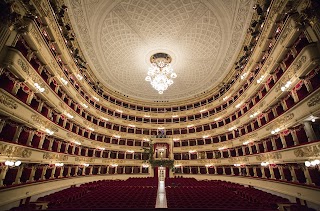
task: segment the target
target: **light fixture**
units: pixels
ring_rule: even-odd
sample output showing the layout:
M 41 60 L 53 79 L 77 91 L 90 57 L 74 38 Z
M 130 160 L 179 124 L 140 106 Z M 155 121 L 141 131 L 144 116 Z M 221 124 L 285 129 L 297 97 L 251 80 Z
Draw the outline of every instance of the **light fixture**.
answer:
M 94 99 L 99 102 L 99 98 L 94 96 L 93 95 L 93 99 Z
M 144 117 L 150 118 L 150 115 L 144 115 Z
M 70 114 L 71 113 L 65 112 L 65 115 L 69 118 L 71 119 L 75 117 Z
M 53 135 L 55 133 L 49 129 L 45 129 L 45 133 L 46 131 L 49 135 Z
M 90 165 L 88 163 L 84 163 L 83 165 L 84 167 L 88 167 Z
M 107 121 L 109 121 L 109 119 L 104 117 L 100 117 L 104 120 Z
M 247 77 L 247 72 L 243 73 L 240 77 L 241 80 L 245 79 L 246 75 Z
M 196 153 L 198 151 L 194 150 L 189 150 L 189 153 L 193 154 L 191 153 Z
M 272 129 L 271 134 L 275 134 L 279 132 L 280 130 L 281 129 L 277 128 L 273 130 Z
M 81 143 L 77 141 L 73 141 L 74 144 L 81 145 Z
M 131 124 L 130 124 L 128 126 L 133 128 L 137 127 L 135 125 Z
M 78 80 L 82 80 L 83 78 L 83 76 L 79 74 L 76 75 L 76 76 Z
M 260 113 L 258 111 L 250 115 L 250 118 L 252 118 L 258 115 Z
M 305 165 L 306 167 L 315 166 L 320 164 L 320 160 L 316 159 L 318 160 L 306 161 L 305 160 Z
M 68 84 L 68 81 L 63 78 L 62 76 L 60 79 L 63 84 L 66 85 Z
M 111 164 L 111 167 L 117 167 L 119 165 L 117 164 L 113 163 L 115 164 Z
M 87 107 L 89 106 L 84 103 L 82 103 L 82 106 L 86 108 L 89 108 Z
M 258 84 L 260 84 L 263 80 L 265 76 L 263 74 L 257 81 Z
M 122 137 L 119 135 L 113 135 L 114 138 L 118 138 L 118 139 Z
M 90 127 L 88 127 L 89 130 L 94 131 L 94 128 Z
M 238 103 L 235 107 L 235 108 L 239 108 L 242 104 L 243 103 Z
M 146 138 L 144 138 L 143 141 L 149 142 L 150 140 Z
M 149 164 L 145 163 L 143 163 L 142 166 L 144 168 L 148 168 L 149 166 Z
M 203 109 L 199 111 L 201 112 L 200 113 L 207 111 L 207 109 Z
M 207 168 L 214 166 L 211 164 L 206 164 L 205 167 L 209 167 Z
M 45 89 L 38 84 L 39 83 L 34 83 L 34 85 L 38 91 L 42 93 L 42 91 L 43 93 Z
M 223 99 L 223 101 L 226 101 L 229 97 L 230 96 L 225 96 Z
M 21 165 L 21 161 L 18 161 L 20 160 L 13 162 L 15 161 L 11 161 L 7 160 L 6 162 L 5 160 L 5 165 L 8 166 L 12 166 L 10 167 L 15 166 L 16 166 L 16 167 Z
M 173 141 L 179 141 L 181 139 L 177 138 L 173 138 Z
M 181 164 L 175 164 L 174 166 L 175 168 L 180 167 L 181 167 Z
M 218 148 L 218 150 L 223 150 L 227 148 L 225 147 L 222 147 Z
M 263 162 L 262 161 L 261 166 L 268 166 L 269 164 L 269 162 Z
M 195 126 L 193 125 L 188 125 L 187 128 L 191 128 Z
M 211 136 L 208 135 L 205 135 L 201 138 L 205 139 Z
M 124 111 L 117 109 L 116 110 L 117 112 L 122 113 Z
M 235 126 L 231 127 L 227 130 L 230 131 L 237 129 L 237 127 Z
M 240 167 L 242 165 L 240 164 L 234 164 L 235 167 Z
M 221 119 L 222 118 L 218 117 L 213 120 L 216 121 L 217 121 Z
M 178 115 L 173 115 L 172 118 L 174 118 L 178 117 Z
M 153 55 L 150 57 L 151 66 L 148 71 L 148 76 L 146 76 L 145 81 L 149 81 L 153 88 L 157 90 L 159 94 L 163 94 L 163 93 L 169 86 L 173 84 L 173 79 L 177 77 L 177 75 L 173 70 L 171 66 L 171 62 L 172 60 L 171 56 L 165 53 L 157 53 Z
M 248 141 L 245 141 L 244 143 L 243 141 L 243 145 L 247 145 L 252 142 Z
M 96 149 L 102 150 L 102 151 L 106 149 L 103 147 L 99 147 Z
M 288 89 L 286 88 L 289 88 L 292 82 L 291 81 L 287 81 L 285 85 L 281 87 L 281 91 L 284 92 L 286 90 Z
M 65 164 L 61 163 L 55 163 L 55 166 L 60 167 L 61 167 Z
M 125 152 L 130 153 L 134 153 L 134 150 L 128 150 Z

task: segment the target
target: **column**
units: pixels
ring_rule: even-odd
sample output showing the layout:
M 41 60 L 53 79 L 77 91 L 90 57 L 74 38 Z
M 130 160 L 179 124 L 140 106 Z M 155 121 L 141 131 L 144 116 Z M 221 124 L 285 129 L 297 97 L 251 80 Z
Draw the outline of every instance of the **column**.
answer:
M 115 174 L 119 174 L 117 172 L 118 166 L 116 166 L 115 169 Z
M 32 144 L 32 140 L 35 133 L 36 132 L 32 130 L 32 131 L 29 132 L 29 134 L 26 145 L 29 146 L 33 145 Z
M 275 176 L 273 167 L 270 165 L 268 165 L 271 177 L 269 178 L 271 179 L 275 179 Z
M 71 169 L 71 167 L 70 166 L 66 167 L 69 169 L 67 169 L 67 173 L 66 177 L 70 177 Z
M 256 168 L 258 167 L 253 167 L 254 177 L 257 177 L 257 169 Z
M 285 138 L 283 134 L 280 134 L 280 138 L 283 146 L 283 148 L 287 148 L 287 144 Z
M 140 168 L 140 173 L 142 173 L 142 169 L 143 170 L 141 165 Z
M 49 166 L 44 166 L 42 170 L 41 176 L 40 180 L 45 180 L 46 178 L 45 177 L 46 171 L 48 167 Z
M 79 166 L 76 166 L 75 169 L 75 174 L 72 176 L 78 176 Z
M 68 153 L 69 143 L 67 143 L 66 142 L 65 147 L 64 153 Z
M 234 177 L 235 173 L 234 175 L 234 170 L 232 166 L 230 167 L 231 169 L 231 175 L 233 175 Z
M 52 151 L 52 148 L 54 140 L 53 139 L 49 139 L 50 142 L 48 148 L 49 151 Z
M 22 131 L 23 127 L 21 126 L 17 126 L 13 139 L 14 144 L 15 143 L 18 143 L 18 139 L 20 135 L 20 134 Z
M 100 175 L 101 173 L 101 165 L 100 167 L 99 165 L 97 174 Z
M 88 156 L 88 148 L 85 148 L 85 156 Z
M 4 126 L 5 126 L 6 122 L 5 120 L 1 120 L 0 123 L 0 131 L 1 133 Z
M 198 165 L 197 169 L 198 167 L 198 174 L 202 174 L 200 172 L 200 167 Z
M 28 181 L 29 182 L 33 182 L 34 180 L 34 178 L 36 170 L 36 166 L 32 166 L 30 174 Z
M 51 174 L 50 179 L 54 179 L 56 177 L 54 177 L 56 170 L 57 167 L 55 165 L 52 169 L 52 170 Z
M 214 174 L 217 175 L 218 173 L 217 172 L 217 168 L 218 167 L 214 166 L 214 170 L 215 170 Z
M 310 122 L 304 122 L 304 127 L 306 134 L 308 138 L 308 142 L 311 142 L 317 140 L 317 138 L 315 133 L 312 127 Z
M 58 141 L 57 153 L 58 152 L 60 152 L 61 148 L 62 142 Z
M 254 143 L 254 144 L 256 148 L 257 153 L 261 153 L 260 152 L 259 144 L 258 143 Z
M 223 175 L 226 175 L 225 168 L 226 167 L 222 166 L 223 171 Z
M 71 154 L 74 155 L 75 153 L 75 151 L 76 145 L 73 145 L 72 147 Z
M 308 171 L 308 167 L 304 166 L 303 168 L 302 166 L 303 170 L 306 180 L 306 184 L 309 185 L 315 185 L 312 181 L 309 170 Z
M 264 142 L 263 140 L 262 145 L 263 143 L 264 152 L 268 151 L 267 145 L 265 140 Z
M 43 134 L 40 139 L 39 142 L 38 148 L 42 149 L 44 141 L 46 136 Z
M 205 169 L 206 167 L 206 174 L 209 174 L 208 167 L 206 165 Z
M 262 178 L 266 178 L 265 172 L 265 168 L 262 166 L 261 165 Z
M 107 169 L 106 174 L 109 174 L 110 166 L 107 166 Z
M 62 178 L 63 177 L 64 167 L 60 167 L 60 176 L 59 174 L 58 178 Z
M 299 143 L 298 136 L 297 138 L 296 130 L 292 129 L 294 130 L 290 130 L 291 134 L 293 138 L 294 145 L 298 145 Z
M 82 176 L 86 175 L 85 172 L 86 172 L 86 168 L 87 167 L 83 166 Z
M 280 177 L 280 180 L 286 180 L 285 177 L 283 169 L 283 166 L 278 166 L 279 171 L 281 179 Z
M 298 182 L 296 174 L 293 166 L 289 166 L 289 168 L 292 178 L 292 182 Z
M 253 154 L 252 147 L 248 145 L 250 155 L 252 155 Z
M 274 136 L 272 138 L 271 136 L 272 149 L 275 150 L 277 149 L 277 147 Z
M 250 176 L 249 169 L 249 167 L 248 166 L 244 167 L 246 168 L 246 176 Z
M 16 175 L 15 182 L 12 184 L 20 184 L 21 183 L 20 180 L 22 173 L 24 168 L 22 164 L 21 166 L 18 167 L 18 170 Z
M 238 148 L 235 149 L 236 155 L 237 158 L 239 155 Z
M 134 167 L 131 167 L 131 173 L 132 175 L 134 171 Z
M 3 166 L 3 168 L 0 174 L 0 186 L 3 186 L 3 182 L 6 176 L 6 174 L 9 168 L 8 166 Z

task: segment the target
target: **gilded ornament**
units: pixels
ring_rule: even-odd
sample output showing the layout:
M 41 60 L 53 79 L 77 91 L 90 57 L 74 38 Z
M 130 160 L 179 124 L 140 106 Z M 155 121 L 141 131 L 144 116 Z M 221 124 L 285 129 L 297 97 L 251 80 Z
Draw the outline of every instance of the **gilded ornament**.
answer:
M 10 97 L 2 94 L 0 96 L 0 103 L 11 109 L 16 109 L 18 108 L 18 104 Z

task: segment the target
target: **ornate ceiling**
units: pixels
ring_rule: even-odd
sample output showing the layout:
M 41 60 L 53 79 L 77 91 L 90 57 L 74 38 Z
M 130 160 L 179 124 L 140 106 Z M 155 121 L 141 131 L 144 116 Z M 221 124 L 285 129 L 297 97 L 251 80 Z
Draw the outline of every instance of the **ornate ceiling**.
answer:
M 255 1 L 251 0 L 130 0 L 116 1 L 112 0 L 66 0 L 69 10 L 69 15 L 79 43 L 91 68 L 99 79 L 109 88 L 132 98 L 151 101 L 172 101 L 186 99 L 209 90 L 218 84 L 226 75 L 231 68 L 241 48 L 253 12 L 252 7 Z M 172 85 L 160 96 L 145 79 L 148 69 L 150 56 L 158 51 L 170 54 L 173 59 L 173 67 L 178 76 Z

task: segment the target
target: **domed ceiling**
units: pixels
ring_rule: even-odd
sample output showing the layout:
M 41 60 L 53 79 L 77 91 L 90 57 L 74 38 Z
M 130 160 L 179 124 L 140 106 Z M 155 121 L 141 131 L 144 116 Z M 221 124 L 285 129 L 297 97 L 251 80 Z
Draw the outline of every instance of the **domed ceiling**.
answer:
M 104 85 L 111 89 L 119 92 L 132 98 L 150 101 L 175 101 L 189 98 L 209 90 L 221 82 L 233 65 L 240 50 L 253 13 L 252 7 L 255 1 L 249 0 L 123 0 L 119 1 L 109 0 L 66 0 L 72 25 L 75 31 L 82 50 L 91 68 Z M 173 84 L 161 95 L 145 80 L 150 63 L 149 59 L 152 54 L 161 52 L 169 54 L 172 58 L 172 67 L 178 75 Z

